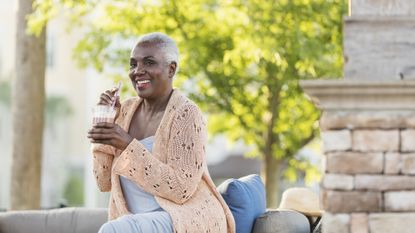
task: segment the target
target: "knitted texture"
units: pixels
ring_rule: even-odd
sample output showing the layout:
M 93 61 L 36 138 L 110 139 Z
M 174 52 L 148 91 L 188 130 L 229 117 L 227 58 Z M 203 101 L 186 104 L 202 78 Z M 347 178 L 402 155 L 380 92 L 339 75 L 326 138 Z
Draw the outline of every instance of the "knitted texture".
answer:
M 221 196 L 217 191 L 208 171 L 205 159 L 206 129 L 206 123 L 200 110 L 194 103 L 181 94 L 178 90 L 174 90 L 165 111 L 164 115 L 156 132 L 152 154 L 138 140 L 134 139 L 125 150 L 121 151 L 110 146 L 96 144 L 92 146 L 93 156 L 93 171 L 100 191 L 111 191 L 109 207 L 109 219 L 113 219 L 126 214 L 130 214 L 123 195 L 119 179 L 120 174 L 139 185 L 146 191 L 154 195 L 161 207 L 169 213 L 173 221 L 174 232 L 235 232 L 234 220 L 231 212 Z M 131 119 L 142 100 L 138 97 L 127 100 L 122 104 L 119 117 L 115 120 L 124 130 L 128 131 Z

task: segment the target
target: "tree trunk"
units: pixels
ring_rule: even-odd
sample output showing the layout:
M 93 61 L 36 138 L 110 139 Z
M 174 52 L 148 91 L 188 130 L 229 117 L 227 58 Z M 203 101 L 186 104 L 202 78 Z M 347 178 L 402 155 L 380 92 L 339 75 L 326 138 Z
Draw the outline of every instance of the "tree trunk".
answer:
M 280 177 L 281 171 L 280 173 L 281 165 L 280 167 L 281 162 L 273 157 L 272 154 L 267 154 L 266 156 L 265 154 L 264 164 L 263 168 L 264 168 L 263 172 L 265 175 L 265 179 L 267 206 L 269 208 L 277 208 L 279 198 L 278 194 L 279 194 Z
M 264 139 L 265 143 L 263 150 L 264 159 L 263 174 L 265 174 L 265 181 L 267 200 L 267 207 L 272 208 L 276 208 L 278 200 L 278 195 L 280 179 L 279 175 L 280 173 L 280 167 L 281 161 L 276 159 L 273 155 L 273 145 L 278 143 L 278 138 L 275 134 L 273 130 L 276 122 L 278 118 L 279 98 L 279 86 L 275 85 L 276 86 L 269 87 L 271 91 L 271 95 L 269 97 L 269 112 L 271 113 L 271 117 L 267 123 L 267 130 L 264 135 Z
M 39 37 L 27 35 L 27 15 L 31 13 L 33 0 L 19 0 L 18 3 L 16 35 L 16 54 L 15 67 L 16 75 L 13 82 L 12 105 L 13 127 L 12 162 L 11 178 L 10 209 L 14 210 L 31 209 L 38 209 L 40 206 L 40 188 L 43 132 L 44 116 L 45 81 L 45 29 Z

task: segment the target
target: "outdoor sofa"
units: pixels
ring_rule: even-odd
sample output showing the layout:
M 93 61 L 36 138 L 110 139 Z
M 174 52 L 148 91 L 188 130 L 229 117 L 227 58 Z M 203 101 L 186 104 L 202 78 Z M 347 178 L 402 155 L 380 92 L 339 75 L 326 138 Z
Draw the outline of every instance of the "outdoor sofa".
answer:
M 236 233 L 310 233 L 310 225 L 307 217 L 299 212 L 288 210 L 266 210 L 266 204 L 265 187 L 259 175 L 254 174 L 236 179 L 228 179 L 216 188 L 228 205 L 235 219 L 236 225 Z M 73 207 L 69 208 L 65 208 L 46 210 L 11 211 L 0 213 L 0 233 L 97 233 L 101 225 L 107 221 L 107 209 L 103 208 L 88 208 Z
M 78 208 L 73 207 L 69 208 L 64 208 L 48 210 L 14 211 L 0 213 L 0 233 L 97 233 L 101 225 L 107 221 L 107 210 L 103 208 Z M 261 215 L 256 220 L 252 232 L 255 233 L 309 233 L 310 229 L 307 218 L 303 215 L 294 211 L 286 211 L 270 210 Z

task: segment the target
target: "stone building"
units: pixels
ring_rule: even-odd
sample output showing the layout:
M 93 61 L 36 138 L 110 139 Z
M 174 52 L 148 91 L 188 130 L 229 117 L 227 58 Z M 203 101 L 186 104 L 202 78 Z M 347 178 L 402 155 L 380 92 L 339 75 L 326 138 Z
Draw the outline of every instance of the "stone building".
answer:
M 345 58 L 344 79 L 331 81 L 320 80 L 301 82 L 305 91 L 323 112 L 320 122 L 325 154 L 325 173 L 321 184 L 322 188 L 321 197 L 325 211 L 323 219 L 323 233 L 406 233 L 415 232 L 411 223 L 415 221 L 415 69 L 415 0 L 351 0 L 350 6 L 351 14 L 344 20 L 344 54 Z

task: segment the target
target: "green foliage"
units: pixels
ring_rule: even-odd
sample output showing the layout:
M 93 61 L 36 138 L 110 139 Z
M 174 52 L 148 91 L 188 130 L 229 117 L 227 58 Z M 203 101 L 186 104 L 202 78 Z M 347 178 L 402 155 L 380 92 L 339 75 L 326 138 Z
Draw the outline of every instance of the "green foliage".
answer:
M 39 36 L 46 26 L 48 21 L 59 15 L 63 15 L 70 20 L 68 26 L 68 30 L 74 27 L 83 25 L 83 21 L 79 20 L 84 16 L 85 16 L 92 11 L 98 2 L 98 0 L 40 0 L 34 0 L 33 4 L 34 12 L 27 16 L 28 22 L 28 33 L 34 35 Z
M 345 0 L 282 0 L 278 1 L 244 0 L 219 1 L 215 0 L 189 0 L 183 1 L 171 0 L 149 1 L 126 0 L 122 1 L 102 1 L 98 4 L 84 0 L 81 8 L 74 4 L 69 9 L 86 14 L 87 9 L 93 9 L 89 14 L 95 16 L 88 18 L 87 32 L 74 51 L 74 55 L 81 66 L 91 66 L 100 71 L 104 71 L 106 67 L 122 67 L 126 71 L 121 74 L 110 74 L 118 79 L 127 75 L 128 53 L 134 41 L 139 35 L 153 31 L 165 32 L 176 40 L 182 55 L 180 71 L 176 80 L 205 111 L 209 112 L 209 129 L 211 133 L 225 133 L 231 141 L 242 139 L 247 145 L 254 145 L 251 155 L 271 156 L 280 161 L 288 168 L 286 176 L 293 177 L 291 169 L 315 171 L 308 164 L 297 159 L 293 156 L 319 132 L 316 122 L 320 113 L 305 97 L 298 83 L 300 79 L 334 78 L 342 76 L 342 17 L 347 8 Z M 82 22 L 82 17 L 72 22 Z M 120 46 L 127 43 L 127 48 Z M 36 14 L 32 20 L 36 22 Z M 42 10 L 41 4 L 37 7 Z
M 65 97 L 58 95 L 51 95 L 46 98 L 45 112 L 48 120 L 52 121 L 58 117 L 65 117 L 71 115 L 73 111 L 68 101 Z M 11 86 L 9 81 L 0 81 L 0 104 L 2 104 L 8 107 L 10 107 L 11 101 Z
M 10 106 L 11 89 L 10 86 L 9 82 L 4 81 L 0 81 L 0 104 L 2 104 L 6 106 Z
M 52 95 L 47 97 L 46 102 L 45 112 L 48 120 L 52 121 L 59 117 L 66 117 L 72 114 L 73 112 L 69 102 L 68 101 L 65 97 L 57 95 Z
M 65 186 L 64 193 L 64 197 L 66 201 L 69 206 L 82 206 L 84 202 L 84 194 L 83 196 L 84 190 L 84 186 L 83 179 L 81 174 L 72 174 L 69 178 Z

